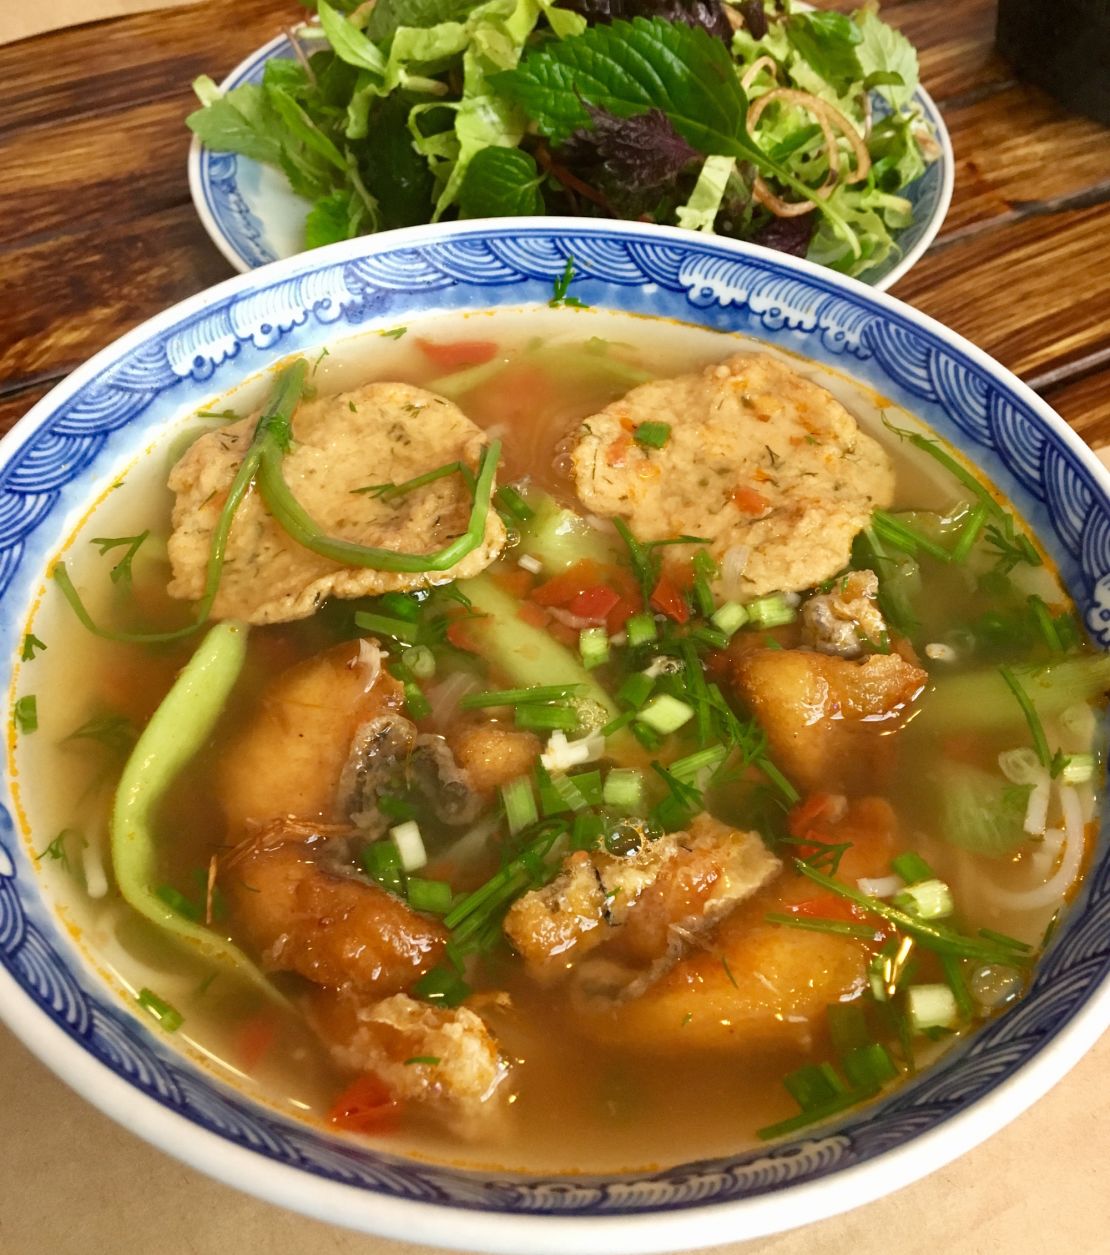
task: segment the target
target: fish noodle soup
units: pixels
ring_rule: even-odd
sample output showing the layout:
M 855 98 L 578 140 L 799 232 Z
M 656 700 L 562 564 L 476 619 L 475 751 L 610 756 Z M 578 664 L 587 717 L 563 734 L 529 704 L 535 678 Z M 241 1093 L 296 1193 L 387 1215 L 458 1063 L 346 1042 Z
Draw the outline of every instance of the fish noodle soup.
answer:
M 1081 882 L 1095 829 L 1110 659 L 1093 649 L 1046 555 L 1009 504 L 918 420 L 846 377 L 748 339 L 630 315 L 554 309 L 431 318 L 336 343 L 316 360 L 290 359 L 169 428 L 91 509 L 62 549 L 27 625 L 13 690 L 11 762 L 25 829 L 54 904 L 92 963 L 181 1049 L 259 1100 L 401 1153 L 469 1165 L 549 1172 L 630 1170 L 722 1155 L 826 1122 L 889 1091 L 1020 999 L 1047 938 Z

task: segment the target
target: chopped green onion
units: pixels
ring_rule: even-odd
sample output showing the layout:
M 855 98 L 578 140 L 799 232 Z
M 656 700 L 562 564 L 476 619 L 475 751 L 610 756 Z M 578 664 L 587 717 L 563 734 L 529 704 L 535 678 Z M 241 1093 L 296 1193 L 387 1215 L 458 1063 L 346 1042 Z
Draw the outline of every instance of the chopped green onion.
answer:
M 1095 768 L 1095 756 L 1091 753 L 1079 753 L 1068 756 L 1059 777 L 1064 784 L 1076 784 L 1085 783 L 1092 778 Z
M 172 1033 L 178 1030 L 184 1022 L 184 1018 L 179 1011 L 148 988 L 143 987 L 136 998 L 137 1004 L 141 1007 L 158 1022 L 161 1028 L 168 1033 Z
M 651 695 L 655 685 L 655 681 L 652 676 L 642 672 L 630 674 L 619 688 L 616 694 L 618 701 L 635 709 L 641 708 Z
M 470 987 L 457 973 L 446 967 L 441 966 L 431 969 L 417 980 L 412 987 L 411 991 L 414 996 L 430 1003 L 454 1008 L 460 1005 L 471 993 Z
M 764 917 L 769 922 L 802 930 L 869 940 L 874 939 L 876 931 L 874 927 L 838 920 L 776 912 L 769 912 Z
M 694 784 L 702 771 L 707 770 L 713 771 L 723 762 L 729 750 L 723 745 L 714 745 L 673 761 L 668 769 L 673 776 L 683 784 Z
M 595 849 L 602 835 L 605 825 L 602 817 L 592 812 L 584 812 L 576 815 L 572 825 L 570 841 L 573 850 L 590 850 Z
M 415 821 L 409 820 L 390 828 L 390 836 L 397 848 L 402 867 L 406 873 L 417 870 L 427 863 L 428 858 L 419 826 Z
M 390 615 L 412 622 L 418 621 L 422 612 L 422 603 L 410 595 L 395 591 L 383 594 L 379 599 L 380 607 Z
M 450 910 L 453 899 L 452 887 L 447 881 L 410 877 L 407 882 L 406 891 L 409 904 L 414 910 L 443 915 Z
M 883 510 L 874 510 L 872 517 L 872 526 L 875 532 L 881 539 L 913 556 L 920 550 L 943 562 L 948 562 L 952 559 L 949 551 L 922 533 Z
M 713 614 L 716 606 L 710 582 L 717 574 L 717 564 L 706 550 L 702 549 L 695 554 L 692 564 L 694 574 L 693 591 L 694 602 L 698 612 L 707 619 Z
M 649 421 L 638 424 L 635 429 L 633 435 L 636 442 L 646 447 L 661 449 L 667 444 L 670 438 L 672 429 L 670 424 L 662 421 Z
M 729 643 L 729 636 L 722 632 L 707 625 L 700 625 L 691 632 L 691 639 L 699 643 L 715 649 L 725 649 Z
M 1012 670 L 1007 666 L 1000 666 L 999 671 L 1000 675 L 1015 697 L 1024 715 L 1032 736 L 1038 758 L 1044 768 L 1051 768 L 1053 761 L 1042 722 L 1030 697 Z
M 172 886 L 166 884 L 158 886 L 155 890 L 156 896 L 177 913 L 187 919 L 200 921 L 202 913 L 198 906 L 178 890 Z
M 554 730 L 571 731 L 578 726 L 578 716 L 573 708 L 563 705 L 519 705 L 514 712 L 515 725 L 524 730 L 543 731 Z
M 403 1061 L 405 1066 L 417 1065 L 438 1066 L 441 1061 L 439 1056 L 429 1056 L 413 1056 Z
M 602 799 L 605 804 L 625 811 L 635 811 L 643 805 L 644 797 L 644 778 L 642 772 L 631 768 L 613 768 L 607 774 L 603 788 Z
M 407 679 L 403 681 L 404 700 L 408 713 L 415 719 L 426 718 L 431 712 L 431 703 L 415 681 Z
M 981 532 L 988 513 L 988 506 L 983 500 L 979 500 L 969 513 L 959 534 L 956 542 L 951 552 L 951 560 L 957 563 L 962 563 L 967 559 L 974 544 Z
M 908 851 L 899 855 L 892 860 L 892 867 L 894 871 L 902 880 L 911 885 L 924 881 L 928 881 L 936 878 L 935 873 L 926 861 L 916 852 Z
M 647 612 L 638 612 L 630 617 L 625 626 L 629 647 L 635 647 L 655 641 L 658 636 L 657 626 L 653 615 Z
M 975 1005 L 968 986 L 963 970 L 962 961 L 951 956 L 943 955 L 940 959 L 945 978 L 953 994 L 962 1017 L 969 1019 L 973 1017 L 975 1010 Z
M 377 799 L 378 809 L 389 818 L 400 820 L 410 820 L 416 817 L 417 811 L 414 805 L 402 798 L 387 794 L 380 794 Z
M 842 1065 L 848 1079 L 857 1090 L 863 1091 L 878 1090 L 882 1085 L 899 1077 L 899 1071 L 886 1048 L 881 1043 L 873 1042 L 860 1045 L 844 1055 Z
M 1054 653 L 1062 653 L 1066 652 L 1058 630 L 1056 622 L 1043 599 L 1033 593 L 1027 599 L 1027 603 L 1044 640 L 1050 651 Z
M 401 656 L 401 663 L 418 679 L 429 679 L 435 676 L 436 668 L 436 661 L 435 656 L 431 649 L 424 645 L 418 645 L 411 648 L 404 650 Z
M 696 714 L 694 708 L 682 701 L 668 694 L 660 694 L 651 700 L 636 716 L 637 720 L 659 734 L 666 735 L 672 733 L 685 724 Z
M 632 722 L 636 715 L 636 710 L 629 710 L 618 716 L 603 726 L 600 730 L 600 736 L 607 738 L 625 728 Z
M 610 646 L 608 634 L 604 627 L 591 627 L 581 630 L 579 637 L 579 650 L 583 665 L 589 671 L 609 661 L 610 655 Z
M 743 605 L 734 601 L 726 601 L 711 616 L 710 622 L 729 638 L 737 631 L 749 621 L 749 610 Z
M 826 1012 L 827 1022 L 831 1043 L 837 1055 L 842 1056 L 859 1047 L 869 1044 L 872 1039 L 863 1007 L 858 1001 L 836 1003 L 829 1005 Z
M 822 1104 L 813 1106 L 795 1116 L 757 1130 L 756 1136 L 762 1140 L 770 1140 L 794 1133 L 813 1124 L 819 1123 L 859 1103 L 871 1094 L 850 1090 Z
M 644 723 L 634 722 L 631 726 L 631 730 L 637 741 L 646 749 L 650 751 L 655 751 L 662 745 L 663 737 L 656 729 Z
M 947 953 L 961 957 L 972 958 L 985 962 L 1004 962 L 1019 963 L 1023 961 L 1022 956 L 1009 955 L 1002 960 L 997 946 L 958 933 L 942 925 L 930 923 L 877 899 L 865 895 L 818 871 L 801 860 L 795 860 L 795 866 L 798 871 L 824 888 L 876 914 L 938 953 Z
M 528 504 L 517 490 L 509 485 L 504 485 L 496 491 L 493 499 L 496 507 L 514 522 L 520 524 L 526 523 L 535 517 L 535 510 Z
M 360 853 L 359 860 L 366 873 L 383 888 L 399 896 L 404 893 L 405 880 L 400 851 L 396 845 L 387 841 L 377 841 L 364 847 Z
M 927 920 L 945 918 L 954 913 L 955 905 L 951 890 L 945 882 L 934 878 L 909 885 L 895 894 L 892 900 L 895 905 L 910 911 L 919 918 Z
M 540 804 L 545 817 L 568 812 L 578 812 L 602 802 L 602 781 L 600 771 L 595 770 L 566 775 L 560 773 L 550 774 L 540 766 L 538 785 Z
M 1033 947 L 1029 944 L 1006 934 L 988 929 L 979 929 L 979 935 L 988 940 L 993 941 L 1008 949 L 1026 953 L 1032 952 Z
M 500 791 L 510 832 L 513 836 L 536 822 L 539 816 L 531 782 L 527 776 L 521 776 L 502 786 Z
M 419 630 L 415 624 L 400 618 L 394 618 L 362 611 L 357 611 L 354 616 L 355 625 L 361 630 L 381 634 L 411 645 L 417 644 Z
M 783 1081 L 784 1086 L 798 1104 L 802 1111 L 815 1109 L 848 1092 L 845 1083 L 830 1063 L 818 1065 L 809 1064 L 787 1075 Z
M 37 699 L 35 695 L 25 695 L 16 700 L 13 707 L 13 720 L 18 731 L 22 733 L 32 733 L 38 729 Z
M 464 696 L 459 703 L 460 709 L 476 709 L 494 706 L 514 706 L 531 703 L 544 703 L 564 699 L 580 691 L 583 686 L 577 684 L 536 686 L 504 690 L 497 690 Z
M 934 1029 L 951 1029 L 957 1025 L 959 1018 L 958 1003 L 952 990 L 947 984 L 925 984 L 912 986 L 906 992 L 907 1008 L 912 1028 L 918 1033 L 925 1033 Z
M 784 594 L 780 592 L 760 597 L 746 604 L 744 608 L 753 627 L 764 629 L 785 625 L 794 622 L 797 616 L 796 610 L 787 603 Z

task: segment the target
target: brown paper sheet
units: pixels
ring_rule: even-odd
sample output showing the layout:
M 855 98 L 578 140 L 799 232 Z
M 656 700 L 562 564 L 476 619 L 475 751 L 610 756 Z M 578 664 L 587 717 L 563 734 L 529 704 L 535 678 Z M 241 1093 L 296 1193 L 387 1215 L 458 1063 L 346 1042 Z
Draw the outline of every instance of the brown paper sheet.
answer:
M 199 0 L 39 0 L 29 3 L 25 0 L 0 0 L 0 44 L 9 43 L 48 31 L 110 18 L 197 3 Z

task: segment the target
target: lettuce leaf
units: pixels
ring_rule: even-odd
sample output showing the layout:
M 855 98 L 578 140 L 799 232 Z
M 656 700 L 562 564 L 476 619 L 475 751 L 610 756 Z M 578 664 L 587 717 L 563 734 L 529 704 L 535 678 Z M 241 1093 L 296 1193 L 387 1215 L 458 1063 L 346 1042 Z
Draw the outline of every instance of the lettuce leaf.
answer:
M 857 55 L 864 77 L 873 79 L 879 93 L 895 110 L 908 105 L 919 82 L 918 58 L 913 45 L 901 33 L 886 25 L 872 12 L 865 10 L 855 18 L 861 37 Z M 879 74 L 897 74 L 900 80 L 898 84 L 872 78 Z
M 678 208 L 676 216 L 678 225 L 688 229 L 712 233 L 735 163 L 735 158 L 724 156 L 709 156 L 705 161 L 693 192 L 685 205 Z

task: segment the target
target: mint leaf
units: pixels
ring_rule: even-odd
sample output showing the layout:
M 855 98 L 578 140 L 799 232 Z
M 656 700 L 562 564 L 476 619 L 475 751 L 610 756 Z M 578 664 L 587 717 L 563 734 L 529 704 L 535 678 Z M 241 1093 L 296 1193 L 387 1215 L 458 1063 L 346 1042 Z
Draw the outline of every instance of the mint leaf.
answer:
M 280 141 L 267 126 L 264 116 L 265 102 L 261 87 L 254 85 L 244 85 L 216 99 L 209 97 L 210 103 L 186 117 L 186 124 L 209 149 L 221 152 L 235 152 L 264 163 L 275 163 L 280 159 L 281 147 Z
M 365 28 L 365 34 L 372 42 L 379 43 L 391 39 L 400 27 L 427 29 L 447 22 L 463 22 L 482 0 L 377 0 L 372 9 Z
M 319 0 L 317 7 L 322 27 L 335 54 L 346 63 L 379 74 L 385 74 L 385 59 L 382 53 L 368 37 L 345 17 L 336 12 L 325 0 Z
M 879 93 L 896 109 L 910 102 L 919 80 L 918 58 L 913 45 L 899 32 L 888 26 L 870 12 L 863 12 L 856 18 L 861 37 L 857 53 L 864 77 L 868 77 L 880 73 L 897 73 L 901 79 L 901 85 L 883 84 Z
M 539 184 L 542 178 L 532 157 L 517 148 L 490 147 L 476 153 L 468 165 L 459 192 L 460 217 L 471 218 L 543 214 L 545 207 Z
M 801 57 L 822 77 L 842 93 L 852 84 L 864 78 L 864 72 L 855 49 L 862 41 L 862 33 L 848 16 L 834 12 L 814 12 L 803 14 L 794 14 L 787 19 L 786 32 L 790 42 Z
M 692 27 L 699 26 L 726 42 L 731 40 L 733 29 L 726 13 L 726 6 L 719 0 L 563 0 L 562 7 L 582 15 L 591 25 L 619 20 L 630 20 L 635 17 L 658 18 L 673 22 L 680 22 Z
M 305 248 L 311 249 L 349 238 L 351 219 L 351 194 L 345 191 L 338 191 L 318 199 L 306 217 L 304 228 Z
M 744 120 L 748 104 L 727 47 L 702 29 L 660 20 L 638 19 L 591 27 L 583 35 L 558 43 L 551 42 L 529 53 L 516 69 L 493 76 L 490 81 L 500 91 L 521 104 L 541 131 L 559 144 L 590 124 L 589 104 L 624 118 L 660 109 L 692 147 L 707 155 L 722 154 L 764 161 L 763 155 L 747 135 Z

